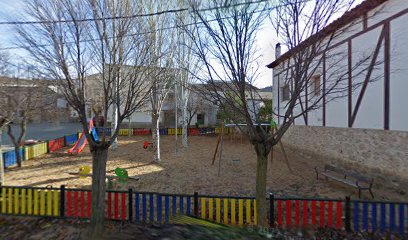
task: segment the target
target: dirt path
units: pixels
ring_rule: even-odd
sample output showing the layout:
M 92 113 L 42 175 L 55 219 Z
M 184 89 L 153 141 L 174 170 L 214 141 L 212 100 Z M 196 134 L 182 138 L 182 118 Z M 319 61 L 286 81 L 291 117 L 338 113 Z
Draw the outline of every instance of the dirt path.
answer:
M 216 144 L 216 137 L 189 137 L 190 142 L 188 151 L 180 151 L 176 156 L 174 148 L 174 136 L 162 136 L 162 163 L 152 163 L 153 153 L 142 148 L 143 143 L 148 137 L 134 137 L 120 137 L 118 150 L 110 152 L 108 164 L 108 175 L 112 175 L 116 167 L 126 168 L 131 176 L 140 176 L 140 181 L 129 181 L 128 186 L 121 186 L 125 189 L 132 187 L 137 191 L 153 191 L 167 193 L 179 193 L 192 194 L 195 190 L 202 194 L 255 196 L 256 157 L 255 152 L 249 144 L 238 141 L 231 141 L 228 136 L 224 143 L 223 157 L 221 163 L 220 175 L 218 175 L 219 160 L 218 155 L 214 165 L 210 165 Z M 283 159 L 278 146 L 273 164 L 269 165 L 267 186 L 269 191 L 281 195 L 289 196 L 342 198 L 349 195 L 357 199 L 357 190 L 328 181 L 315 179 L 314 167 L 324 165 L 315 160 L 286 149 L 288 154 L 293 173 L 290 173 Z M 6 185 L 23 186 L 45 186 L 49 185 L 57 187 L 63 184 L 71 188 L 81 188 L 88 187 L 91 183 L 91 178 L 80 178 L 66 173 L 76 171 L 82 166 L 86 165 L 91 166 L 91 155 L 86 151 L 76 156 L 71 156 L 61 152 L 47 155 L 43 157 L 24 162 L 24 166 L 20 169 L 14 168 L 6 171 Z M 399 194 L 390 190 L 376 188 L 374 192 L 377 199 L 396 200 L 408 200 L 408 196 Z M 370 199 L 368 194 L 364 192 L 364 198 Z

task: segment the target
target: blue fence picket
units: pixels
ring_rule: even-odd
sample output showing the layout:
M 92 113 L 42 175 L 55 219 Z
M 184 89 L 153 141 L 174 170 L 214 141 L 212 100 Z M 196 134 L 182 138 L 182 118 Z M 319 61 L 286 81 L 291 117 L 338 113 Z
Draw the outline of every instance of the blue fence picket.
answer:
M 4 167 L 7 167 L 12 166 L 17 164 L 17 160 L 16 155 L 14 151 L 14 150 L 11 151 L 3 152 L 3 159 Z M 24 158 L 24 148 L 20 148 L 19 153 L 22 160 L 26 160 Z
M 71 135 L 65 136 L 65 139 L 66 145 L 71 145 L 78 141 L 78 133 L 77 135 L 76 133 Z
M 188 196 L 187 199 L 187 204 L 186 215 L 191 215 L 191 197 Z
M 363 203 L 362 221 L 362 223 L 363 226 L 362 227 L 364 231 L 368 231 L 368 203 L 366 202 Z
M 139 193 L 136 193 L 135 196 L 135 221 L 138 222 L 140 221 L 140 210 L 139 197 Z
M 154 195 L 152 194 L 150 194 L 149 199 L 150 209 L 150 213 L 149 218 L 150 216 L 150 222 L 154 222 Z
M 386 207 L 385 203 L 381 203 L 380 208 L 381 213 L 380 216 L 380 232 L 383 233 L 385 232 L 386 228 L 386 217 L 387 219 L 386 212 Z
M 180 196 L 179 198 L 179 202 L 180 214 L 183 214 L 184 212 L 184 200 L 183 196 Z
M 377 229 L 377 205 L 376 203 L 372 203 L 372 230 L 374 233 Z
M 168 223 L 169 221 L 169 210 L 170 212 L 169 205 L 169 196 L 166 195 L 165 198 L 165 222 Z
M 172 215 L 175 216 L 176 214 L 177 207 L 176 202 L 176 196 L 172 196 Z
M 390 232 L 394 232 L 395 230 L 395 204 L 391 203 L 390 205 L 389 203 L 390 216 L 389 214 L 390 218 Z
M 359 204 L 358 202 L 354 202 L 354 217 L 353 215 L 354 221 L 354 229 L 355 231 L 359 231 Z
M 404 234 L 405 222 L 405 218 L 404 213 L 405 211 L 404 204 L 400 203 L 399 206 L 398 210 L 399 214 L 399 232 L 402 236 Z
M 160 224 L 162 221 L 162 199 L 161 195 L 158 194 L 156 197 L 157 197 L 156 201 L 157 201 L 157 220 Z
M 145 222 L 147 222 L 147 206 L 146 199 L 146 195 L 144 192 L 142 195 L 142 206 L 143 210 L 142 208 L 143 220 Z

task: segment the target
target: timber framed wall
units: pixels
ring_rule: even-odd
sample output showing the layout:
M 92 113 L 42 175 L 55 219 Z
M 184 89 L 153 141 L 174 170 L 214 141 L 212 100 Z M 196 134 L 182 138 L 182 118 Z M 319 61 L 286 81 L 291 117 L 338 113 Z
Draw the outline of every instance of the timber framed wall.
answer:
M 408 68 L 405 63 L 408 58 L 408 29 L 405 24 L 408 20 L 408 2 L 401 0 L 388 0 L 383 4 L 363 15 L 349 27 L 350 29 L 334 42 L 329 50 L 348 53 L 342 64 L 348 76 L 349 89 L 346 97 L 333 101 L 328 102 L 323 98 L 321 108 L 307 114 L 303 117 L 296 119 L 295 125 L 303 125 L 354 128 L 380 129 L 387 130 L 408 131 L 408 111 L 405 105 L 406 93 L 408 89 Z M 283 87 L 286 72 L 290 67 L 290 59 L 282 62 L 274 68 L 274 87 L 274 105 L 275 110 L 279 115 L 285 111 L 284 106 L 286 102 L 282 100 L 281 87 Z M 354 77 L 351 68 L 363 51 L 370 52 L 374 56 L 370 60 L 370 66 L 362 76 Z M 326 64 L 326 53 L 322 53 L 323 57 L 321 73 L 324 89 L 326 81 L 331 81 L 326 78 Z M 351 90 L 353 84 L 362 83 L 357 89 Z M 378 77 L 379 79 L 370 83 L 370 81 Z M 307 105 L 307 99 L 301 100 Z M 282 118 L 278 118 L 278 123 L 282 122 Z M 376 66 L 375 62 L 382 62 Z

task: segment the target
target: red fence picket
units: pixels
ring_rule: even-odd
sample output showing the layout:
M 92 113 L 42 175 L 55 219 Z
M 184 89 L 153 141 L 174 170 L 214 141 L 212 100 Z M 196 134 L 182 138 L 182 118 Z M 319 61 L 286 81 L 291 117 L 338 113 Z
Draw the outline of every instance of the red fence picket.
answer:
M 63 136 L 62 138 L 54 139 L 55 140 L 50 140 L 48 143 L 48 149 L 50 153 L 52 153 L 64 147 L 65 147 L 65 140 Z

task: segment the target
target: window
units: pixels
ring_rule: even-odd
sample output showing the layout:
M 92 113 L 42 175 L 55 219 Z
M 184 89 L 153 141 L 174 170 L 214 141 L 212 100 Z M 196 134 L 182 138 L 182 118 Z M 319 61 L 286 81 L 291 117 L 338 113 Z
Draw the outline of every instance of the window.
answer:
M 313 96 L 320 96 L 321 93 L 320 84 L 321 86 L 320 75 L 314 75 L 316 76 L 312 76 L 311 81 L 311 89 Z
M 289 85 L 284 85 L 286 86 L 281 87 L 282 99 L 282 101 L 286 101 L 289 100 L 290 96 L 290 94 Z
M 202 125 L 204 125 L 204 114 L 197 114 L 197 124 Z

